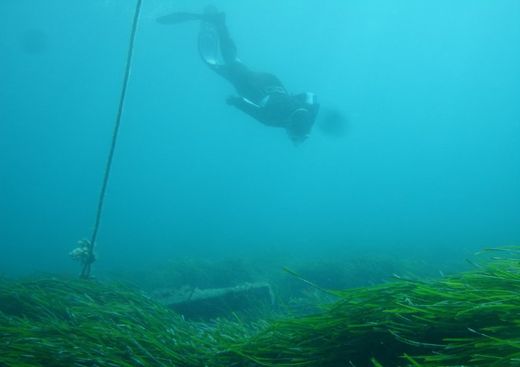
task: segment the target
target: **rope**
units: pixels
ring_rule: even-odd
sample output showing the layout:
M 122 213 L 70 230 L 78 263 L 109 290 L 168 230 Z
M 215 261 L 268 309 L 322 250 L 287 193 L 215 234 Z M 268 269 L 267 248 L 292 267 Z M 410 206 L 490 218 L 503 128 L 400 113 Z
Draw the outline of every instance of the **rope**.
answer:
M 123 111 L 129 77 L 131 69 L 131 61 L 133 53 L 135 37 L 142 3 L 142 0 L 137 0 L 133 21 L 128 51 L 126 60 L 126 64 L 123 84 L 120 96 L 119 103 L 110 149 L 105 168 L 103 180 L 98 202 L 94 228 L 88 245 L 86 258 L 83 262 L 83 268 L 80 277 L 85 279 L 90 278 L 91 266 L 95 259 L 94 251 L 95 243 L 100 225 L 105 196 L 108 183 L 115 149 Z

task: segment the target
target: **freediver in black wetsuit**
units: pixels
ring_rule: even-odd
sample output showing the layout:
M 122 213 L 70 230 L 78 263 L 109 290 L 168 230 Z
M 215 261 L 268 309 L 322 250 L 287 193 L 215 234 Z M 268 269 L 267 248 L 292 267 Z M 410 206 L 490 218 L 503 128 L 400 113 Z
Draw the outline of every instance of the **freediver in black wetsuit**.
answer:
M 316 96 L 312 93 L 305 93 L 294 95 L 289 94 L 278 78 L 271 74 L 252 71 L 238 59 L 236 46 L 230 36 L 225 21 L 225 14 L 212 6 L 208 6 L 203 14 L 181 13 L 175 13 L 158 18 L 158 22 L 164 24 L 173 24 L 193 20 L 200 20 L 201 24 L 198 40 L 199 53 L 203 61 L 213 70 L 232 84 L 235 88 L 238 96 L 228 97 L 227 103 L 246 113 L 267 126 L 284 128 L 293 142 L 300 143 L 306 139 L 312 128 L 319 110 Z

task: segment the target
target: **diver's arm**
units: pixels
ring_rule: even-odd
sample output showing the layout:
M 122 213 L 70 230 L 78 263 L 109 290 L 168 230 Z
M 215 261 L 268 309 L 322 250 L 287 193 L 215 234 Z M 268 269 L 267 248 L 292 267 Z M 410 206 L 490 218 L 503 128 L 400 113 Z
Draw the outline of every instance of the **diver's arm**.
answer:
M 229 97 L 227 100 L 228 105 L 234 106 L 243 112 L 251 116 L 261 122 L 263 122 L 263 111 L 262 107 L 244 98 L 240 97 Z

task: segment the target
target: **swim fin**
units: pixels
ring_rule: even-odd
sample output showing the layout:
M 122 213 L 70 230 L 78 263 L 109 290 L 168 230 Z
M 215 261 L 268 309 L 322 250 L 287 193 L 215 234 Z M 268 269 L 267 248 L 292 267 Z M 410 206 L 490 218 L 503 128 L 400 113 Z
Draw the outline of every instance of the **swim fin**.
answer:
M 167 15 L 161 16 L 156 19 L 157 22 L 164 25 L 173 25 L 190 21 L 195 21 L 203 19 L 203 15 L 201 14 L 182 12 L 172 13 Z
M 211 66 L 219 66 L 224 64 L 223 58 L 221 54 L 220 47 L 220 38 L 217 30 L 212 23 L 203 21 L 201 24 L 198 39 L 198 45 L 199 53 L 204 62 Z

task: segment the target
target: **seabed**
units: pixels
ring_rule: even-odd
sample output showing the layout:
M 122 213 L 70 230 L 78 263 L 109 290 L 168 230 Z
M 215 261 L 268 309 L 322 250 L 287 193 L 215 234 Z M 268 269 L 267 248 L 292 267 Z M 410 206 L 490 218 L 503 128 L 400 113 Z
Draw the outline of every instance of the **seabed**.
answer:
M 248 366 L 314 367 L 365 366 L 520 366 L 520 261 L 510 254 L 519 254 L 514 249 L 505 257 L 493 259 L 473 270 L 430 281 L 424 281 L 396 278 L 384 284 L 341 291 L 328 291 L 338 298 L 314 314 L 301 316 L 287 315 L 264 320 L 243 320 L 237 315 L 205 322 L 188 320 L 152 299 L 142 291 L 119 284 L 66 278 L 42 277 L 19 280 L 0 279 L 0 366 L 116 366 L 121 367 L 148 366 L 217 367 Z

